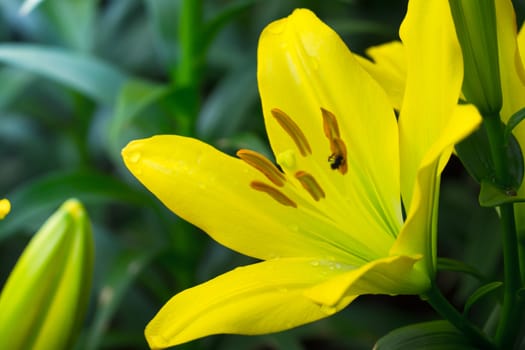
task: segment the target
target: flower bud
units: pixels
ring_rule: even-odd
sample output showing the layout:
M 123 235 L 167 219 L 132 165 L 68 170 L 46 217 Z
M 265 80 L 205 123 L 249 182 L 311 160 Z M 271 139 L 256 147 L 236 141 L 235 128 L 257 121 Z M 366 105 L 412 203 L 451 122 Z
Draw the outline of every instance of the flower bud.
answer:
M 6 215 L 10 212 L 11 207 L 10 202 L 6 199 L 0 199 L 0 220 L 4 219 Z
M 499 67 L 497 33 L 495 7 L 494 0 L 449 0 L 451 10 L 455 25 L 457 37 L 461 45 L 464 64 L 464 80 L 462 90 L 464 95 L 468 102 L 474 104 L 480 111 L 483 116 L 490 115 L 498 115 L 502 105 L 502 98 Z
M 16 264 L 7 281 L 0 296 L 0 349 L 72 349 L 72 344 L 82 323 L 88 303 L 91 285 L 94 254 L 92 231 L 86 212 L 80 202 L 71 198 L 63 204 L 45 223 L 33 237 Z

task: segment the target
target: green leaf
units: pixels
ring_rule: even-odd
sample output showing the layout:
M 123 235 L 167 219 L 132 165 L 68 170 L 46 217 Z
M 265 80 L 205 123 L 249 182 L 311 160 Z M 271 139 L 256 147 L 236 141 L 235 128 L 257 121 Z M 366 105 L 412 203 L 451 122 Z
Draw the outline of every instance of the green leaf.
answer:
M 460 272 L 468 274 L 480 280 L 484 280 L 486 278 L 481 274 L 482 273 L 470 265 L 458 260 L 447 258 L 437 257 L 437 269 L 443 271 L 449 271 Z
M 498 281 L 496 281 L 484 285 L 480 287 L 471 295 L 470 295 L 465 304 L 463 314 L 466 316 L 474 304 L 489 293 L 499 288 L 503 285 L 503 283 Z
M 23 91 L 26 87 L 32 80 L 31 75 L 26 72 L 16 69 L 9 67 L 7 67 L 0 70 L 0 81 L 2 84 L 2 92 L 0 95 L 0 109 L 4 108 Z
M 108 141 L 110 148 L 110 153 L 116 158 L 120 159 L 120 151 L 125 144 L 130 141 L 131 137 L 126 137 L 125 129 L 129 127 L 135 117 L 137 117 L 144 109 L 167 96 L 169 93 L 173 92 L 173 87 L 143 80 L 135 79 L 131 79 L 125 83 L 118 98 L 114 117 L 111 118 L 108 130 Z
M 471 176 L 479 183 L 488 182 L 495 184 L 496 178 L 493 162 L 491 158 L 491 152 L 487 135 L 484 127 L 482 127 L 468 137 L 468 138 L 456 145 L 456 151 L 460 159 Z M 506 189 L 506 193 L 511 193 L 521 186 L 524 175 L 524 163 L 520 145 L 514 136 L 510 134 L 507 141 L 507 161 L 510 166 L 509 170 L 511 178 L 510 188 Z M 502 123 L 502 133 L 504 127 Z
M 505 190 L 500 188 L 490 181 L 482 181 L 480 191 L 479 198 L 479 202 L 481 206 L 486 207 L 494 207 L 499 206 L 506 203 L 510 203 L 525 202 L 525 197 L 519 196 L 518 197 L 516 189 L 511 189 Z
M 197 122 L 197 135 L 202 138 L 207 139 L 222 137 L 228 137 L 238 131 L 241 126 L 243 121 L 250 115 L 250 108 L 256 105 L 258 96 L 255 67 L 250 64 L 246 64 L 243 68 L 236 69 L 220 82 L 203 104 Z
M 415 324 L 399 328 L 389 333 L 378 340 L 374 347 L 375 350 L 404 350 L 408 349 L 413 350 L 423 349 L 428 350 L 473 350 L 477 348 L 470 344 L 467 338 L 459 331 L 447 321 L 433 321 Z
M 246 10 L 256 2 L 259 0 L 239 0 L 224 6 L 222 6 L 220 12 L 207 22 L 203 31 L 203 36 L 204 40 L 203 45 L 203 51 L 206 51 L 222 28 L 236 17 Z
M 91 0 L 76 0 L 72 1 L 52 0 L 47 0 L 40 9 L 45 13 L 47 18 L 55 28 L 57 35 L 71 48 L 77 51 L 83 52 L 87 52 L 91 49 L 95 32 L 93 26 L 97 8 L 97 1 Z
M 36 180 L 7 195 L 12 205 L 11 213 L 4 220 L 0 221 L 0 242 L 33 222 L 41 222 L 46 217 L 67 198 L 76 197 L 86 204 L 117 201 L 142 205 L 151 201 L 149 196 L 132 188 L 120 181 L 110 176 L 98 173 L 85 172 L 60 172 Z
M 39 5 L 44 1 L 42 0 L 25 0 L 21 6 L 19 11 L 21 15 L 26 15 L 30 13 L 32 11 Z
M 85 55 L 62 49 L 30 44 L 0 44 L 0 62 L 41 75 L 51 80 L 59 82 L 92 98 L 98 102 L 111 105 L 116 99 L 118 93 L 126 78 L 125 74 L 118 69 L 91 56 Z
M 458 156 L 469 173 L 479 184 L 482 180 L 495 178 L 494 166 L 490 154 L 491 154 L 487 135 L 485 129 L 482 127 L 473 133 L 467 138 L 458 144 L 457 144 L 455 148 Z
M 525 108 L 522 108 L 511 116 L 508 121 L 505 127 L 504 132 L 504 137 L 507 142 L 508 140 L 511 135 L 514 128 L 525 119 Z
M 85 350 L 100 349 L 105 332 L 108 328 L 113 316 L 125 297 L 127 292 L 140 274 L 150 263 L 157 254 L 157 251 L 145 251 L 147 252 L 129 253 L 120 254 L 118 261 L 110 265 L 110 270 L 102 286 L 101 293 L 91 328 L 90 328 L 85 341 Z
M 169 67 L 173 67 L 179 56 L 178 35 L 178 21 L 174 20 L 174 19 L 179 17 L 180 7 L 180 1 L 166 0 L 147 0 L 146 4 L 148 8 L 153 31 L 154 38 L 164 63 L 165 61 Z

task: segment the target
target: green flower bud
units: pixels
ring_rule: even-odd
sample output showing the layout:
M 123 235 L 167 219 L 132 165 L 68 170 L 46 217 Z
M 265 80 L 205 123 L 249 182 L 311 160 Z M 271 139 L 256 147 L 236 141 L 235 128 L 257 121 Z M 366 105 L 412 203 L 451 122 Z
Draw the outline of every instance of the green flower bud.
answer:
M 493 0 L 449 0 L 450 6 L 456 29 L 456 33 L 462 49 L 464 65 L 464 80 L 462 90 L 467 101 L 474 104 L 480 111 L 482 115 L 498 115 L 502 105 L 502 97 L 500 79 L 495 5 Z
M 94 253 L 92 232 L 88 217 L 81 203 L 72 199 L 65 202 L 45 223 L 32 239 L 17 262 L 6 283 L 0 296 L 0 349 L 70 349 L 73 342 L 82 323 L 88 305 L 92 276 Z
M 10 202 L 6 199 L 0 199 L 0 220 L 5 218 L 5 217 L 9 212 L 11 208 Z

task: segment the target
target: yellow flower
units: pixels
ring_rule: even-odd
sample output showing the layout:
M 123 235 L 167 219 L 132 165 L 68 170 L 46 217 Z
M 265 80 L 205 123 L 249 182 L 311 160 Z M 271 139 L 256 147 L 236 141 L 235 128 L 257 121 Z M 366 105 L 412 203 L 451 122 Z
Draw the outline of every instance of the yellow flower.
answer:
M 525 33 L 524 26 L 517 30 L 516 18 L 511 0 L 495 0 L 500 76 L 503 104 L 500 113 L 503 122 L 507 122 L 514 113 L 525 107 Z M 374 62 L 358 57 L 360 63 L 381 85 L 387 92 L 393 105 L 399 110 L 401 104 L 406 83 L 407 62 L 405 48 L 401 42 L 395 41 L 367 49 L 367 55 L 371 57 Z M 525 203 L 516 203 L 516 218 L 519 231 L 525 233 Z M 525 123 L 521 122 L 513 131 L 522 149 L 525 150 Z M 525 197 L 525 187 L 522 183 L 518 193 L 518 197 Z
M 449 10 L 442 0 L 412 1 L 403 26 L 403 39 L 415 64 L 410 66 L 405 99 L 398 124 L 387 95 L 359 64 L 338 36 L 308 10 L 296 10 L 289 17 L 270 24 L 261 35 L 258 53 L 258 79 L 266 128 L 279 168 L 254 151 L 240 150 L 237 158 L 229 156 L 200 141 L 180 136 L 162 135 L 131 142 L 123 151 L 123 158 L 130 171 L 172 211 L 205 231 L 218 242 L 238 252 L 263 261 L 240 267 L 178 294 L 168 301 L 146 328 L 146 338 L 152 348 L 164 348 L 216 333 L 259 334 L 283 330 L 324 318 L 342 309 L 361 294 L 418 294 L 426 291 L 434 274 L 436 209 L 440 173 L 449 158 L 453 145 L 477 127 L 481 119 L 473 107 L 455 105 L 461 84 L 456 74 L 461 68 L 461 57 L 449 15 L 439 16 Z M 410 28 L 426 22 L 425 30 L 415 32 Z M 407 214 L 404 221 L 400 197 Z M 436 59 L 438 52 L 448 60 Z
M 0 199 L 0 220 L 4 219 L 9 213 L 11 209 L 11 206 L 9 200 L 5 199 Z

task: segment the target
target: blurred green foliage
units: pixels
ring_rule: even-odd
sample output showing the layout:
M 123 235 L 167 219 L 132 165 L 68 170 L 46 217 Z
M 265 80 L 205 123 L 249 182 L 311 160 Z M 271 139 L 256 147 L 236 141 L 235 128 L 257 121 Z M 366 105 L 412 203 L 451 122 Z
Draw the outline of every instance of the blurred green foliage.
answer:
M 406 9 L 406 1 L 376 0 L 220 0 L 192 1 L 199 11 L 193 13 L 186 8 L 188 0 L 107 0 L 43 1 L 26 15 L 20 14 L 21 0 L 0 0 L 0 196 L 12 200 L 12 212 L 0 225 L 0 281 L 2 285 L 29 238 L 59 204 L 73 196 L 84 202 L 92 219 L 96 243 L 95 277 L 90 308 L 77 349 L 143 349 L 147 347 L 142 333 L 146 323 L 173 294 L 250 260 L 215 244 L 206 235 L 169 212 L 126 171 L 120 157 L 120 149 L 131 139 L 163 133 L 187 134 L 200 138 L 227 152 L 247 147 L 269 155 L 259 102 L 255 72 L 258 35 L 268 22 L 287 15 L 296 7 L 309 7 L 339 33 L 354 51 L 363 54 L 366 47 L 398 38 L 397 30 Z M 286 332 L 258 337 L 214 336 L 183 345 L 182 349 L 368 349 L 383 334 L 399 326 L 436 318 L 435 314 L 415 297 L 392 297 L 364 296 L 342 313 L 326 320 Z M 472 263 L 482 276 L 497 276 L 500 270 L 499 241 L 496 215 L 492 210 L 479 207 L 476 200 L 478 188 L 456 161 L 446 169 L 441 198 L 439 255 Z M 459 307 L 485 281 L 457 272 L 442 272 L 439 280 L 445 291 Z M 492 312 L 490 302 L 473 305 L 469 312 L 474 317 Z M 524 5 L 516 3 L 520 22 Z

